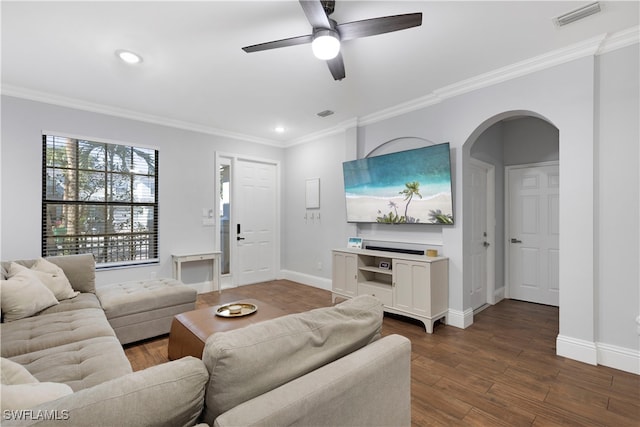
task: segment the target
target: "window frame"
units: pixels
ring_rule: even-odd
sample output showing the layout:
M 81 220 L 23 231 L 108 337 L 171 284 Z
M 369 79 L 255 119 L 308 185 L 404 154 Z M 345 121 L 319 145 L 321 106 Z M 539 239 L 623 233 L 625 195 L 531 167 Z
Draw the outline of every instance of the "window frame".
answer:
M 43 257 L 50 256 L 90 253 L 95 256 L 97 269 L 159 264 L 159 149 L 95 138 L 78 137 L 56 132 L 42 132 L 42 174 L 41 253 Z M 65 153 L 61 161 L 56 159 L 57 142 L 71 144 L 71 154 Z M 83 177 L 92 175 L 96 181 L 93 188 L 102 191 L 88 191 L 82 188 Z M 102 152 L 103 159 L 92 160 L 103 164 L 99 167 L 88 163 L 90 157 L 94 157 L 94 151 Z M 144 197 L 135 188 L 141 181 L 148 192 Z M 82 166 L 80 153 L 83 146 L 89 151 L 85 151 L 87 163 Z M 147 168 L 143 173 L 135 168 L 140 164 Z M 86 232 L 88 225 L 94 225 L 91 232 Z M 66 181 L 69 176 L 73 176 L 70 186 Z M 64 230 L 57 233 L 54 224 L 59 223 L 58 230 Z M 76 231 L 67 235 L 68 227 Z M 51 146 L 54 150 L 48 155 Z

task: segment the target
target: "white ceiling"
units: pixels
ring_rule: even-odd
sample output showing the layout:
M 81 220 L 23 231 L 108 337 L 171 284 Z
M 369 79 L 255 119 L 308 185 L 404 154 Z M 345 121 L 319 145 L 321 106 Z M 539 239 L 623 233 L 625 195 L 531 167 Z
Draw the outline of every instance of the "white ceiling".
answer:
M 251 140 L 285 146 L 293 141 L 330 129 L 353 119 L 367 117 L 393 107 L 426 96 L 443 87 L 598 36 L 615 33 L 639 25 L 639 1 L 601 2 L 603 12 L 562 28 L 555 27 L 551 18 L 583 5 L 590 1 L 464 1 L 337 1 L 333 19 L 340 23 L 402 13 L 423 12 L 422 27 L 347 42 L 342 46 L 347 78 L 334 82 L 324 62 L 313 58 L 309 44 L 248 54 L 240 47 L 312 32 L 298 1 L 259 1 L 89 2 L 18 2 L 2 1 L 2 91 L 6 94 L 74 106 L 215 133 L 244 136 Z M 145 60 L 136 67 L 119 62 L 113 51 L 126 48 L 141 54 Z M 336 113 L 324 119 L 315 114 L 328 108 Z M 280 135 L 273 130 L 279 124 L 287 129 Z

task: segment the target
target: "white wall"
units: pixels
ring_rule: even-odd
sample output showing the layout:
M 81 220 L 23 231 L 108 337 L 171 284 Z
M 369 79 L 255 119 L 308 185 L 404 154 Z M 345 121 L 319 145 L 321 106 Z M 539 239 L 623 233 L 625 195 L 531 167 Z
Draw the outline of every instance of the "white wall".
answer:
M 1 217 L 1 259 L 37 258 L 41 253 L 41 165 L 42 147 L 41 136 L 44 130 L 101 140 L 109 140 L 157 148 L 159 152 L 159 234 L 160 265 L 101 271 L 97 273 L 98 285 L 115 281 L 145 279 L 156 273 L 157 277 L 172 276 L 171 254 L 213 250 L 215 244 L 214 227 L 203 227 L 202 222 L 202 208 L 214 208 L 214 198 L 218 193 L 215 187 L 215 150 L 282 161 L 283 150 L 278 148 L 109 116 L 10 97 L 2 96 Z M 194 274 L 194 281 L 207 279 L 205 270 L 202 275 Z
M 638 200 L 640 192 L 638 185 L 638 44 L 597 57 L 589 56 L 451 98 L 425 108 L 358 128 L 358 158 L 385 142 L 400 137 L 421 137 L 433 142 L 451 142 L 456 225 L 440 230 L 444 254 L 450 258 L 449 297 L 450 314 L 456 326 L 467 326 L 472 318 L 469 295 L 470 279 L 465 264 L 463 211 L 466 199 L 462 193 L 465 160 L 469 157 L 471 145 L 487 128 L 505 118 L 525 114 L 539 117 L 559 129 L 559 153 L 561 182 L 560 241 L 561 255 L 560 278 L 560 332 L 557 343 L 558 354 L 589 363 L 601 363 L 637 372 L 640 358 L 638 338 L 633 320 L 639 315 L 638 302 Z M 621 184 L 625 192 L 623 221 L 605 223 L 603 217 L 610 217 L 612 207 L 619 203 Z M 412 229 L 411 240 L 433 240 L 433 229 Z M 308 244 L 290 239 L 285 250 L 292 253 Z M 290 258 L 289 270 L 296 270 L 294 259 Z M 394 234 L 401 242 L 406 236 L 399 232 Z M 519 153 L 510 153 L 512 160 L 517 161 Z M 392 233 L 385 233 L 385 239 L 394 237 Z
M 354 158 L 356 145 L 355 129 L 351 128 L 323 138 L 288 148 L 285 155 L 284 166 L 284 203 L 286 207 L 283 211 L 283 251 L 282 261 L 283 277 L 327 289 L 331 289 L 331 249 L 346 246 L 346 237 L 355 233 L 354 227 L 346 222 L 346 209 L 342 176 L 342 162 Z M 305 209 L 305 187 L 306 179 L 320 178 L 320 209 Z
M 559 137 L 557 128 L 545 121 L 536 117 L 522 117 L 497 122 L 481 133 L 475 142 L 471 141 L 470 156 L 495 166 L 495 251 L 495 292 L 499 295 L 504 295 L 505 274 L 505 245 L 507 240 L 505 236 L 505 166 L 559 160 Z
M 596 305 L 596 338 L 599 349 L 603 348 L 609 351 L 599 351 L 599 359 L 606 359 L 600 363 L 619 366 L 623 363 L 634 365 L 634 355 L 636 372 L 640 373 L 640 363 L 638 357 L 640 342 L 634 319 L 640 314 L 640 203 L 640 182 L 639 165 L 640 149 L 639 64 L 639 49 L 636 45 L 600 56 L 596 62 L 596 96 L 598 101 L 596 105 L 595 185 L 594 192 L 596 207 L 595 211 Z

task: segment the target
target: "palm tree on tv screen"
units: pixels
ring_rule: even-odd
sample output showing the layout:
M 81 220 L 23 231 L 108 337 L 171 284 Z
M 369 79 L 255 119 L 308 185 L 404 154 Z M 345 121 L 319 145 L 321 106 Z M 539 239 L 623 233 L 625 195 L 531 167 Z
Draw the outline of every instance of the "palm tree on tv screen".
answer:
M 408 208 L 411 201 L 414 195 L 422 199 L 422 196 L 419 189 L 420 183 L 416 181 L 405 183 L 406 188 L 398 193 L 404 196 L 404 200 L 407 201 L 405 208 L 405 218 L 406 222 L 410 222 L 408 214 Z

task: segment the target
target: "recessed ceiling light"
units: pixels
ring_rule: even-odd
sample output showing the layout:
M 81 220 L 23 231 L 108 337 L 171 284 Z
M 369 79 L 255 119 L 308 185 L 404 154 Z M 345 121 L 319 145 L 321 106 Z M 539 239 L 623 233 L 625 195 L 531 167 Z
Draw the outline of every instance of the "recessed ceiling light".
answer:
M 139 55 L 133 52 L 126 50 L 118 50 L 115 52 L 118 57 L 123 61 L 130 64 L 136 64 L 142 62 L 142 57 Z
M 273 129 L 278 133 L 283 133 L 285 130 L 286 129 L 282 126 L 278 126 Z

